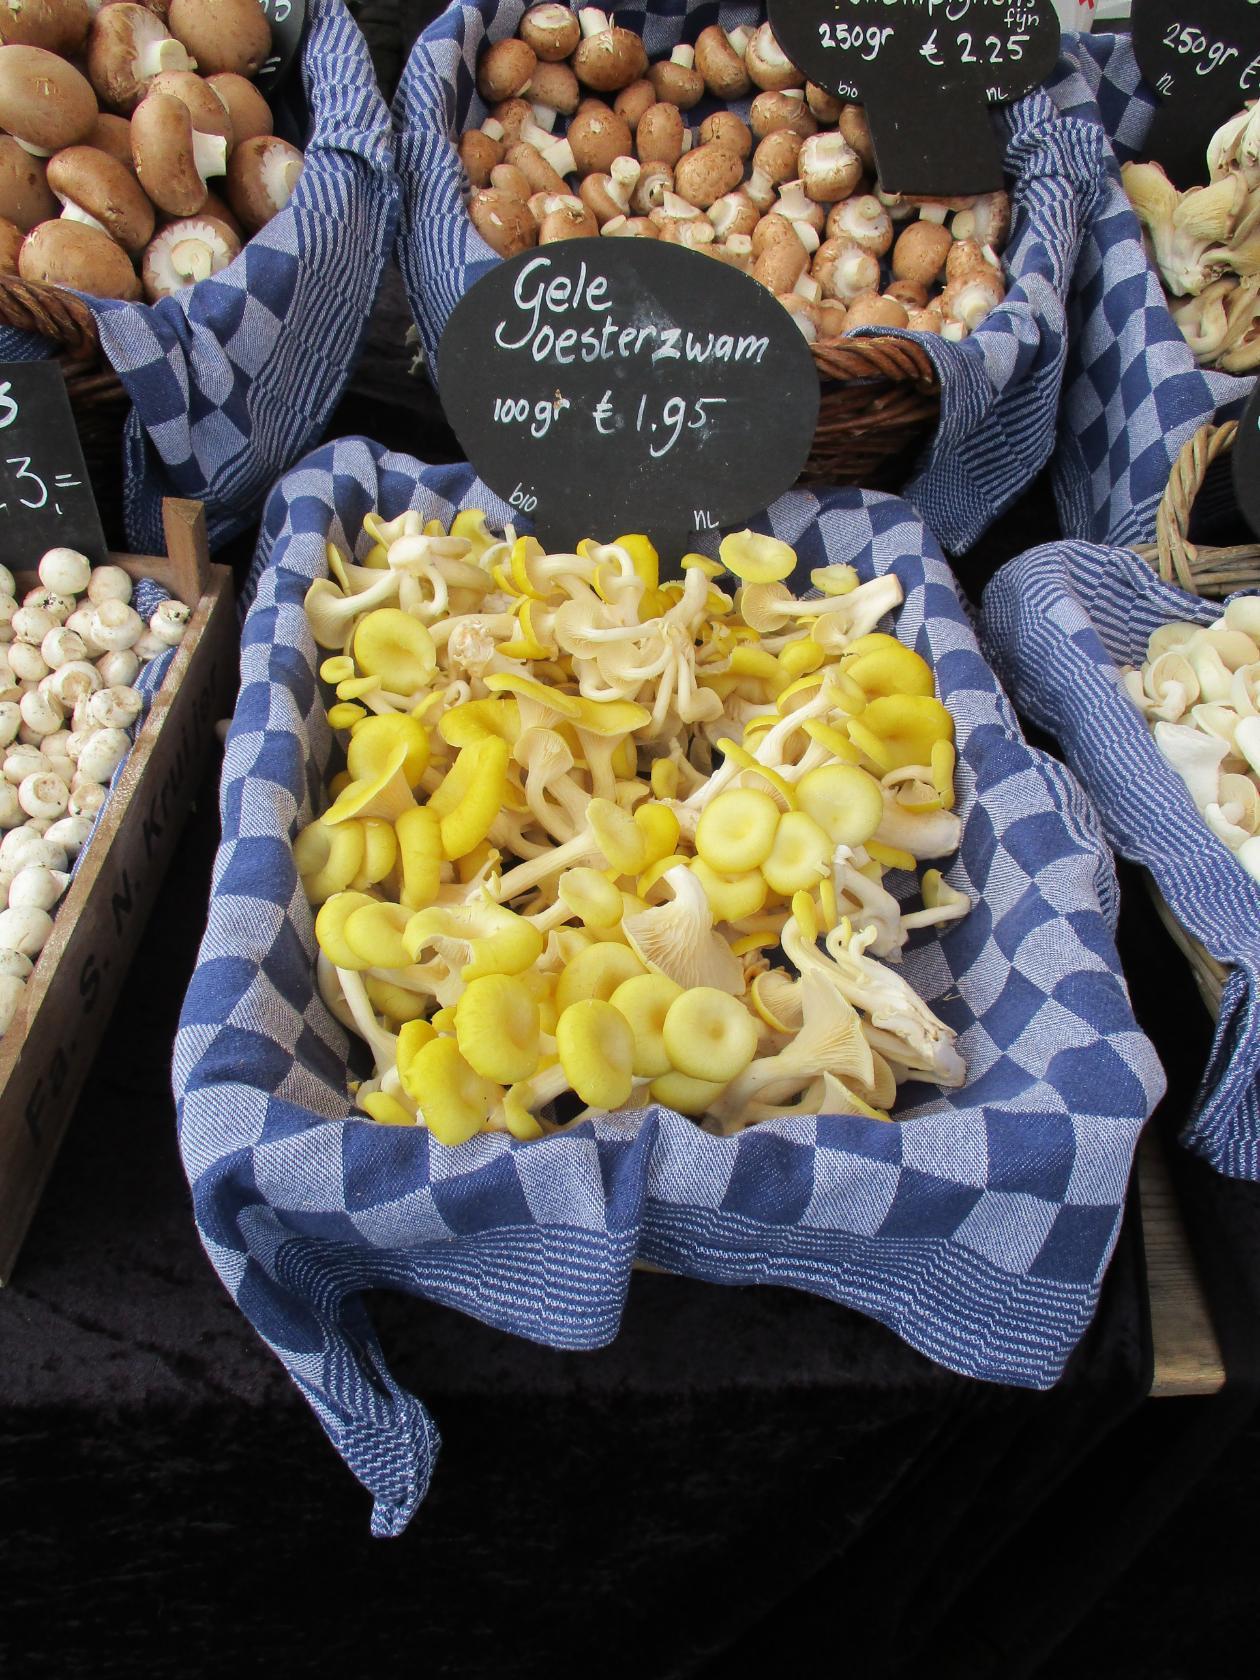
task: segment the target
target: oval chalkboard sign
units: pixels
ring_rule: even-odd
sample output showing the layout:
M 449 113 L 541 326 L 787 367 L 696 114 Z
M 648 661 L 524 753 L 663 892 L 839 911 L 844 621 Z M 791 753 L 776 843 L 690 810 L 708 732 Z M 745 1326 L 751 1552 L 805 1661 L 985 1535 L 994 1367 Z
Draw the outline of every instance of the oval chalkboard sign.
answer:
M 881 184 L 889 192 L 947 196 L 995 191 L 1003 186 L 1002 162 L 987 107 L 1031 92 L 1051 72 L 1057 57 L 1060 32 L 1053 0 L 807 0 L 770 0 L 768 15 L 776 37 L 797 68 L 823 88 L 866 105 Z
M 270 21 L 272 32 L 272 51 L 255 78 L 264 92 L 269 92 L 279 85 L 289 72 L 299 52 L 306 18 L 306 0 L 260 0 L 262 9 Z
M 528 518 L 544 542 L 569 550 L 583 537 L 606 539 L 633 531 L 647 533 L 666 557 L 694 546 L 694 533 L 744 523 L 796 482 L 808 454 L 817 418 L 820 385 L 812 356 L 792 318 L 765 288 L 730 266 L 673 245 L 633 238 L 555 242 L 498 264 L 465 295 L 451 315 L 439 347 L 440 392 L 445 412 L 469 460 L 492 489 Z
M 76 549 L 98 565 L 106 560 L 106 542 L 61 369 L 55 361 L 0 362 L 0 555 L 13 571 L 34 566 L 49 548 L 63 546 Z
M 1141 154 L 1163 165 L 1170 178 L 1181 188 L 1207 183 L 1206 147 L 1216 129 L 1248 102 L 1260 96 L 1260 5 L 1254 0 L 1133 0 L 1132 17 L 1134 52 L 1143 75 L 1162 99 Z

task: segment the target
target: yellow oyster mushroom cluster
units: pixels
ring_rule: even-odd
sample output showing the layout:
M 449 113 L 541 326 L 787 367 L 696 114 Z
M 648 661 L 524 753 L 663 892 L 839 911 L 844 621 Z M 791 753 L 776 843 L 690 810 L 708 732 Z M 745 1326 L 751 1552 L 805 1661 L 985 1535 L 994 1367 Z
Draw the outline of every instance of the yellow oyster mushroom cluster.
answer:
M 904 910 L 884 877 L 955 850 L 953 723 L 924 660 L 878 626 L 903 598 L 895 575 L 860 583 L 852 567 L 833 564 L 810 574 L 816 594 L 799 600 L 784 585 L 798 559 L 788 544 L 747 530 L 723 539 L 719 562 L 688 554 L 677 580 L 662 580 L 657 552 L 642 535 L 550 554 L 532 537 L 491 533 L 481 512 L 463 512 L 446 528 L 415 513 L 363 522 L 369 548 L 359 565 L 329 545 L 329 577 L 311 584 L 304 604 L 347 755 L 324 811 L 295 838 L 296 869 L 316 915 L 320 995 L 370 1050 L 375 1067 L 355 1092 L 358 1109 L 380 1123 L 423 1126 L 448 1146 L 490 1129 L 530 1139 L 588 1113 L 664 1104 L 724 1134 L 781 1114 L 846 1112 L 886 1119 L 901 1081 L 964 1082 L 954 1037 L 892 966 L 912 932 L 965 915 L 970 901 L 929 868 L 919 884 L 922 907 Z

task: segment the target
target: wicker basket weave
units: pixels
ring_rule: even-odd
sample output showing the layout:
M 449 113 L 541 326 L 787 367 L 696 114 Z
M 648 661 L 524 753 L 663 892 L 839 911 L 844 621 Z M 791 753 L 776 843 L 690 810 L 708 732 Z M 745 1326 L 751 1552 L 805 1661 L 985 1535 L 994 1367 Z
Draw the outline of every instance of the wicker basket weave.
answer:
M 910 339 L 882 337 L 840 340 L 811 346 L 821 382 L 819 415 L 814 440 L 802 477 L 804 482 L 874 488 L 899 487 L 904 480 L 906 458 L 924 445 L 939 416 L 940 390 L 938 375 L 921 345 Z
M 1192 595 L 1221 599 L 1240 589 L 1260 588 L 1260 543 L 1217 548 L 1196 546 L 1188 536 L 1195 500 L 1214 461 L 1231 450 L 1238 431 L 1237 421 L 1202 426 L 1180 450 L 1157 513 L 1157 542 L 1138 546 L 1134 550 L 1154 567 L 1165 582 L 1174 583 Z M 1146 875 L 1147 886 L 1165 928 L 1187 958 L 1202 998 L 1214 1018 L 1218 1014 L 1221 996 L 1229 970 L 1182 926 L 1163 898 L 1153 878 Z

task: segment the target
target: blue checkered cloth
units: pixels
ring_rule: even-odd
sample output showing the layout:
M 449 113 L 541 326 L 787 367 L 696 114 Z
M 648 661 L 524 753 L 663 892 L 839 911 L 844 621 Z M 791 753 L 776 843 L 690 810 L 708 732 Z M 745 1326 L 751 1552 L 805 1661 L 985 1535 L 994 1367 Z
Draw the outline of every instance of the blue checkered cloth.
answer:
M 1013 183 L 1014 229 L 1004 257 L 1012 280 L 1006 301 L 961 345 L 927 335 L 918 337 L 941 379 L 941 417 L 933 439 L 903 492 L 950 552 L 962 552 L 1023 491 L 1051 456 L 1067 344 L 1066 299 L 1084 231 L 1105 184 L 1108 148 L 1096 125 L 1063 119 L 1043 92 L 1037 92 L 1000 111 L 1006 171 Z M 438 343 L 446 320 L 464 292 L 499 259 L 476 233 L 466 212 L 457 141 L 464 128 L 481 123 L 487 111 L 475 88 L 475 63 L 482 41 L 514 34 L 525 0 L 456 1 L 419 37 L 393 103 L 403 195 L 398 255 L 425 353 L 436 372 Z M 617 23 L 642 33 L 650 58 L 665 54 L 718 20 L 727 28 L 764 21 L 760 6 L 666 0 L 647 15 L 640 9 L 617 9 Z
M 489 1324 L 561 1349 L 598 1348 L 616 1334 L 634 1259 L 722 1284 L 779 1283 L 827 1296 L 879 1319 L 932 1358 L 974 1377 L 1033 1387 L 1052 1385 L 1091 1316 L 1118 1227 L 1135 1138 L 1164 1085 L 1152 1047 L 1136 1028 L 1113 944 L 1116 878 L 1089 804 L 1068 771 L 1024 743 L 1011 709 L 979 652 L 952 575 L 929 533 L 902 500 L 854 491 L 783 496 L 760 525 L 797 546 L 802 569 L 848 560 L 865 576 L 895 570 L 906 593 L 896 632 L 930 661 L 957 723 L 963 844 L 947 878 L 978 901 L 969 917 L 906 955 L 905 974 L 957 1033 L 971 1074 L 965 1091 L 904 1086 L 897 1125 L 835 1115 L 768 1122 L 735 1138 L 712 1137 L 667 1109 L 619 1114 L 523 1145 L 500 1133 L 444 1149 L 422 1128 L 381 1127 L 355 1115 L 346 1091 L 351 1042 L 318 998 L 312 916 L 295 873 L 291 838 L 320 809 L 333 747 L 302 603 L 310 581 L 326 574 L 326 541 L 363 554 L 362 517 L 414 508 L 444 521 L 471 505 L 501 525 L 511 513 L 465 466 L 429 467 L 355 438 L 321 448 L 280 483 L 266 509 L 243 636 L 241 693 L 228 738 L 221 798 L 223 840 L 214 872 L 207 930 L 181 1018 L 174 1067 L 182 1152 L 204 1246 L 235 1300 L 284 1363 L 338 1449 L 375 1498 L 374 1532 L 399 1533 L 425 1493 L 439 1440 L 427 1413 L 390 1378 L 359 1297 L 365 1289 L 388 1286 L 456 1307 Z
M 1003 566 L 985 590 L 982 635 L 995 668 L 1023 714 L 1056 738 L 1099 812 L 1109 842 L 1119 854 L 1147 868 L 1177 919 L 1232 971 L 1223 994 L 1212 1053 L 1182 1142 L 1230 1177 L 1260 1180 L 1260 890 L 1232 853 L 1207 830 L 1178 775 L 1160 752 L 1147 723 L 1121 686 L 1119 664 L 1141 665 L 1150 633 L 1171 620 L 1210 623 L 1223 609 L 1163 582 L 1132 550 L 1064 541 L 1032 550 Z
M 310 119 L 303 174 L 290 204 L 249 241 L 241 255 L 218 275 L 154 306 L 90 299 L 105 356 L 117 372 L 132 402 L 120 455 L 128 543 L 138 553 L 163 550 L 162 498 L 169 495 L 203 501 L 214 545 L 253 523 L 274 480 L 317 439 L 348 381 L 395 235 L 398 193 L 388 112 L 377 87 L 366 43 L 341 0 L 310 0 L 301 69 Z M 52 347 L 36 335 L 0 330 L 0 361 L 46 358 Z
M 1113 146 L 1102 191 L 1089 218 L 1069 298 L 1069 345 L 1053 474 L 1061 529 L 1073 539 L 1124 544 L 1153 541 L 1157 506 L 1179 449 L 1202 424 L 1238 416 L 1255 380 L 1200 369 L 1172 317 L 1157 274 L 1147 256 L 1140 226 L 1124 192 L 1117 163 L 1140 158 L 1158 97 L 1140 77 L 1129 36 L 1068 35 L 1055 76 L 1045 90 L 1067 121 L 1101 126 Z

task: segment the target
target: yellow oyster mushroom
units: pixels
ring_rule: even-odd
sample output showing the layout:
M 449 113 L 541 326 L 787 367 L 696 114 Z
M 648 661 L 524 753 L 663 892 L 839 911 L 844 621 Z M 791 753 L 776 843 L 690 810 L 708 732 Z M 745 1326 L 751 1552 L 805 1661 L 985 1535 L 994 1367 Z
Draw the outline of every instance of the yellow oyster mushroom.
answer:
M 493 735 L 515 744 L 521 733 L 520 711 L 513 699 L 502 700 L 490 698 L 464 702 L 445 711 L 437 723 L 438 733 L 447 744 L 459 748 Z
M 803 1017 L 799 983 L 781 969 L 770 968 L 755 976 L 749 986 L 749 997 L 754 1010 L 767 1025 L 776 1031 L 787 1033 L 798 1031 L 802 1023 Z
M 430 632 L 418 619 L 398 608 L 380 607 L 368 613 L 356 627 L 353 642 L 354 655 L 362 675 L 379 677 L 385 689 L 394 694 L 411 695 L 426 686 L 436 667 L 436 649 Z
M 354 731 L 347 748 L 347 769 L 354 780 L 363 780 L 379 773 L 391 753 L 401 744 L 406 750 L 402 766 L 405 779 L 412 788 L 417 787 L 429 763 L 431 750 L 429 732 L 423 723 L 409 714 L 394 713 L 366 717 Z
M 840 662 L 840 671 L 860 687 L 868 698 L 900 694 L 930 696 L 936 692 L 932 669 L 919 655 L 892 636 L 879 632 L 871 632 L 847 644 Z
M 471 903 L 452 906 L 437 905 L 422 909 L 409 919 L 403 939 L 413 961 L 431 943 L 439 939 L 455 939 L 469 944 L 470 961 L 459 972 L 466 983 L 489 973 L 520 974 L 533 967 L 543 954 L 545 939 L 528 919 L 484 896 Z
M 345 594 L 331 578 L 317 579 L 309 586 L 304 599 L 304 610 L 313 638 L 321 648 L 342 652 L 358 618 L 374 610 L 381 610 L 386 602 L 396 598 L 399 586 L 398 574 L 385 570 L 370 587 L 353 594 Z
M 351 911 L 342 924 L 345 942 L 360 960 L 354 967 L 395 969 L 409 967 L 411 958 L 403 943 L 403 935 L 411 914 L 404 906 L 386 901 L 374 900 Z
M 361 1095 L 357 1100 L 359 1107 L 376 1123 L 385 1125 L 414 1126 L 418 1124 L 417 1116 L 396 1097 L 380 1090 Z
M 723 537 L 719 547 L 719 558 L 728 570 L 745 582 L 760 583 L 779 581 L 789 576 L 795 568 L 797 557 L 795 551 L 787 544 L 776 538 L 746 530 Z
M 663 1075 L 652 1082 L 648 1090 L 654 1101 L 683 1115 L 694 1118 L 704 1115 L 720 1097 L 724 1089 L 724 1084 L 690 1077 L 677 1071 Z
M 572 1089 L 586 1105 L 612 1110 L 627 1102 L 633 1087 L 634 1035 L 625 1017 L 609 1002 L 596 998 L 587 998 L 570 1005 L 560 1013 L 556 1028 L 556 1045 L 562 1067 Z
M 849 719 L 849 734 L 855 744 L 886 772 L 910 765 L 930 763 L 933 749 L 938 741 L 953 739 L 953 719 L 944 705 L 937 699 L 924 695 L 890 695 L 871 700 L 859 717 Z
M 681 987 L 664 975 L 642 972 L 622 982 L 608 1000 L 628 1021 L 634 1036 L 633 1074 L 638 1078 L 654 1079 L 668 1073 L 672 1066 L 663 1038 L 664 1022 L 670 1007 L 683 993 Z
M 330 707 L 326 715 L 329 726 L 335 730 L 344 730 L 351 729 L 369 716 L 366 708 L 354 702 L 340 702 Z
M 477 1074 L 508 1086 L 529 1078 L 537 1070 L 540 1054 L 540 1007 L 529 986 L 519 978 L 494 973 L 470 981 L 455 1008 L 455 1033 L 460 1052 Z
M 805 774 L 796 785 L 796 793 L 801 812 L 807 814 L 822 829 L 833 846 L 844 845 L 854 848 L 865 844 L 875 833 L 884 815 L 883 791 L 876 779 L 855 765 L 839 763 L 819 766 Z
M 722 874 L 713 869 L 703 857 L 697 857 L 691 864 L 692 871 L 701 883 L 715 922 L 737 922 L 758 914 L 764 906 L 767 896 L 767 880 L 758 867 L 733 875 Z
M 503 808 L 508 788 L 508 766 L 510 750 L 507 740 L 495 735 L 488 735 L 461 748 L 454 763 L 428 801 L 428 808 L 439 818 L 443 851 L 447 859 L 453 861 L 466 855 L 485 840 Z
M 365 846 L 365 829 L 363 823 L 352 821 L 330 826 L 319 820 L 307 825 L 295 839 L 293 849 L 295 864 L 308 901 L 318 906 L 334 893 L 350 888 L 363 865 Z
M 377 905 L 380 901 L 363 892 L 346 890 L 331 895 L 320 908 L 315 919 L 315 936 L 321 950 L 337 968 L 351 971 L 364 969 L 373 966 L 371 962 L 363 959 L 350 944 L 346 935 L 346 923 L 349 917 L 362 908 Z
M 627 945 L 608 942 L 589 944 L 569 960 L 561 973 L 556 986 L 555 999 L 558 1011 L 562 1014 L 573 1004 L 589 997 L 609 1001 L 617 989 L 625 980 L 646 974 L 645 965 Z
M 378 770 L 362 780 L 354 779 L 342 790 L 322 818 L 323 823 L 334 825 L 352 818 L 380 817 L 393 822 L 416 804 L 404 767 L 409 749 L 401 739 L 384 757 Z
M 394 1025 L 395 1029 L 408 1022 L 421 1019 L 431 1002 L 429 995 L 369 973 L 364 980 L 365 989 L 374 1010 Z
M 743 1073 L 756 1054 L 759 1037 L 757 1023 L 739 999 L 711 987 L 697 987 L 681 993 L 669 1008 L 662 1030 L 663 1043 L 674 1069 L 692 1078 L 723 1084 Z
M 449 1146 L 458 1145 L 482 1130 L 503 1094 L 499 1086 L 474 1072 L 452 1038 L 438 1037 L 423 1045 L 407 1065 L 406 1072 L 400 1067 L 404 1089 L 416 1104 L 422 1121 L 437 1141 Z
M 365 890 L 385 880 L 394 868 L 397 858 L 397 841 L 394 826 L 382 818 L 371 817 L 362 819 L 364 851 L 361 867 L 351 885 L 355 890 Z
M 833 843 L 824 829 L 803 810 L 785 812 L 780 820 L 771 852 L 759 867 L 770 889 L 786 897 L 798 890 L 814 887 L 828 875 L 831 865 Z
M 444 860 L 439 819 L 427 806 L 417 806 L 397 817 L 394 825 L 401 869 L 401 902 L 410 910 L 419 910 L 433 903 L 437 896 L 441 878 L 441 867 Z
M 779 808 L 769 794 L 754 788 L 735 788 L 718 793 L 702 810 L 696 830 L 695 845 L 698 856 L 715 872 L 733 876 L 755 869 L 771 854 L 781 814 Z
M 564 872 L 557 884 L 558 901 L 587 927 L 600 929 L 617 926 L 623 913 L 622 895 L 607 876 L 592 868 L 577 866 Z

